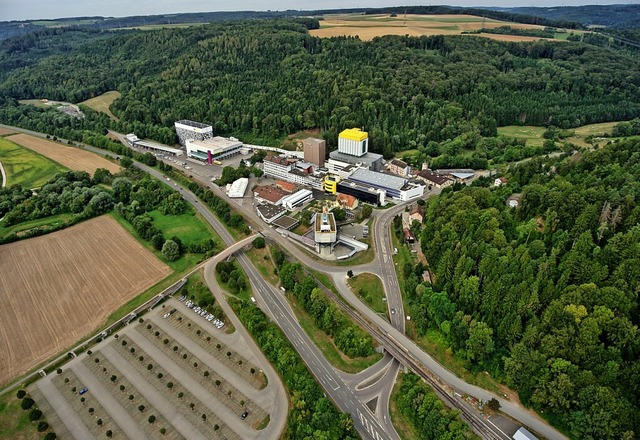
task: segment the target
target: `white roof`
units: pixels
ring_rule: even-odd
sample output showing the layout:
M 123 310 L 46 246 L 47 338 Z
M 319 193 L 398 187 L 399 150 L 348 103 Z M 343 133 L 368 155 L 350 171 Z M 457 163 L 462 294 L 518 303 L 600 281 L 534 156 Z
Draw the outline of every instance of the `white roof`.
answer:
M 134 142 L 136 146 L 140 146 L 151 149 L 170 153 L 176 155 L 182 155 L 182 150 L 177 149 L 160 144 L 154 142 L 139 140 Z
M 513 436 L 512 438 L 515 440 L 537 440 L 539 439 L 535 436 L 525 428 L 521 427 Z
M 284 205 L 288 203 L 290 204 L 294 204 L 298 202 L 300 200 L 313 194 L 310 190 L 306 189 L 302 189 L 293 194 L 287 196 L 281 200 L 282 204 Z
M 403 188 L 407 181 L 406 179 L 399 177 L 369 170 L 361 168 L 359 168 L 351 174 L 350 178 L 362 182 L 370 184 L 377 185 L 388 188 L 399 190 Z
M 193 150 L 205 152 L 210 151 L 214 154 L 219 152 L 223 152 L 230 149 L 240 147 L 243 145 L 242 142 L 225 138 L 217 136 L 210 139 L 202 140 L 187 140 L 187 147 L 189 150 Z
M 227 191 L 229 197 L 234 198 L 238 198 L 243 197 L 246 191 L 249 182 L 248 178 L 240 178 L 233 182 L 229 187 Z

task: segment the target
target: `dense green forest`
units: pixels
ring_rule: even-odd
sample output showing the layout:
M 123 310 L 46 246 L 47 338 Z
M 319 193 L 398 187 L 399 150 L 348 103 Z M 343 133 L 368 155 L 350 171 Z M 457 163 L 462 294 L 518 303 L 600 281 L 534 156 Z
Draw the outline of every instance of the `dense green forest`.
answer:
M 173 144 L 176 140 L 172 125 L 175 120 L 186 118 L 212 123 L 215 133 L 257 139 L 277 139 L 299 129 L 322 127 L 330 147 L 335 145 L 338 131 L 351 126 L 365 127 L 369 131 L 373 150 L 390 157 L 394 152 L 414 148 L 427 149 L 429 143 L 455 142 L 459 136 L 473 134 L 469 147 L 472 151 L 483 139 L 496 137 L 496 126 L 523 123 L 537 125 L 552 124 L 564 128 L 595 122 L 631 119 L 640 115 L 639 60 L 630 55 L 585 44 L 552 42 L 508 43 L 469 37 L 384 37 L 365 42 L 355 38 L 318 39 L 308 34 L 309 21 L 274 20 L 221 23 L 186 29 L 168 29 L 150 32 L 90 33 L 86 44 L 71 44 L 68 49 L 47 39 L 64 40 L 67 32 L 43 37 L 34 45 L 9 39 L 0 54 L 0 121 L 23 124 L 38 114 L 34 112 L 27 118 L 13 100 L 40 97 L 78 102 L 109 90 L 119 90 L 123 95 L 111 106 L 120 123 L 94 117 L 92 131 L 102 132 L 108 127 Z M 20 57 L 27 60 L 41 55 L 42 46 L 54 53 L 18 70 L 12 68 Z M 91 121 L 66 123 L 87 126 Z M 68 30 L 73 37 L 81 30 Z M 485 154 L 475 159 L 492 159 Z
M 508 185 L 492 189 L 476 186 L 456 191 L 449 189 L 427 202 L 422 247 L 434 277 L 433 286 L 420 282 L 423 266 L 406 268 L 408 303 L 418 332 L 423 333 L 431 328 L 442 332 L 455 352 L 477 370 L 489 370 L 518 390 L 521 401 L 547 413 L 576 439 L 607 439 L 630 438 L 640 433 L 640 343 L 638 297 L 640 286 L 640 182 L 640 140 L 626 140 L 592 151 L 582 152 L 556 159 L 535 159 L 515 167 L 508 176 Z M 506 201 L 511 194 L 521 194 L 521 203 L 517 209 L 508 208 Z

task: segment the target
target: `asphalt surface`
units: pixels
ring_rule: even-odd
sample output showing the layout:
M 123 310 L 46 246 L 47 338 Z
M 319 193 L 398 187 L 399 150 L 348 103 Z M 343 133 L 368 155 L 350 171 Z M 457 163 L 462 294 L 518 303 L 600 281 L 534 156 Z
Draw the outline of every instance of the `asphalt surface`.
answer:
M 382 249 L 388 249 L 387 258 L 391 254 L 390 239 L 383 231 L 382 237 L 376 223 L 376 240 L 380 246 L 375 248 L 382 254 L 380 261 L 349 268 L 355 271 L 370 272 L 372 268 L 381 275 L 390 306 L 396 308 L 396 319 L 389 323 L 376 314 L 345 288 L 344 275 L 346 269 L 320 263 L 276 233 L 272 228 L 264 227 L 251 207 L 245 207 L 231 201 L 232 206 L 239 207 L 242 213 L 257 226 L 262 233 L 280 243 L 304 265 L 331 275 L 342 295 L 357 311 L 392 338 L 396 345 L 403 348 L 414 359 L 419 362 L 441 381 L 449 386 L 458 393 L 465 394 L 484 400 L 495 398 L 500 402 L 502 411 L 549 439 L 562 439 L 566 438 L 534 413 L 497 395 L 463 381 L 441 365 L 397 329 L 404 328 L 404 314 L 394 269 L 389 271 L 389 259 L 385 260 Z M 382 430 L 375 417 L 371 424 L 363 416 L 363 412 L 359 409 L 364 406 L 350 389 L 351 396 L 331 393 L 333 381 L 329 379 L 330 374 L 325 377 L 327 383 L 320 381 L 336 403 L 344 412 L 346 403 L 356 404 L 351 412 L 355 426 L 361 434 L 366 433 L 366 438 L 376 438 L 376 433 L 372 435 L 369 428 L 375 426 Z M 183 197 L 197 209 L 218 232 L 227 244 L 234 243 L 233 239 L 226 230 L 208 210 L 200 206 L 195 196 L 186 189 L 182 189 Z M 313 347 L 300 347 L 300 354 L 316 377 L 324 371 L 312 367 L 310 363 L 313 359 L 307 355 L 307 350 L 313 351 L 314 345 L 308 339 L 306 343 Z M 282 303 L 268 303 L 267 309 L 272 313 L 279 309 L 282 313 L 281 318 L 287 315 L 293 319 Z M 296 339 L 305 337 L 304 332 L 290 335 L 288 331 L 294 332 L 296 326 L 285 328 L 276 320 L 294 344 Z M 166 182 L 166 180 L 159 172 L 136 162 L 137 167 Z M 206 181 L 207 185 L 219 196 L 230 202 L 224 191 Z M 384 218 L 390 218 L 403 209 L 399 206 L 379 215 Z M 247 274 L 252 266 L 248 259 L 240 255 L 239 260 Z M 276 300 L 272 287 L 264 292 L 272 291 L 271 295 L 263 292 L 264 300 Z M 84 147 L 101 155 L 111 154 L 92 147 Z M 380 229 L 384 230 L 386 221 L 380 221 Z M 259 281 L 254 277 L 250 277 L 253 285 Z M 320 355 L 325 364 L 324 370 L 329 363 Z M 400 298 L 399 303 L 394 299 L 394 295 Z M 40 133 L 28 132 L 41 137 Z M 262 284 L 269 286 L 261 277 Z

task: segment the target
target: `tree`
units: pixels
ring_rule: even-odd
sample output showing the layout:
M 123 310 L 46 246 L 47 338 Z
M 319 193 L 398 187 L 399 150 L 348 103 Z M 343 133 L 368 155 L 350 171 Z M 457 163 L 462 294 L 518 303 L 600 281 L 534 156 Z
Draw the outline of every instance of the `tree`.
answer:
M 169 261 L 174 261 L 180 258 L 180 253 L 179 248 L 176 242 L 172 240 L 166 240 L 162 247 L 162 253 L 165 259 Z
M 335 220 L 339 222 L 342 221 L 346 220 L 347 216 L 346 212 L 343 208 L 337 207 L 331 210 L 331 211 L 334 215 Z
M 138 406 L 138 410 L 141 412 L 143 412 L 145 408 L 145 405 L 142 405 L 142 404 Z
M 43 440 L 55 440 L 57 437 L 57 435 L 53 432 L 48 432 L 45 436 Z
M 253 242 L 253 246 L 257 249 L 261 249 L 265 247 L 266 243 L 264 237 L 257 237 Z
M 494 411 L 498 411 L 499 410 L 501 406 L 499 401 L 495 398 L 491 398 L 487 403 L 487 405 L 490 409 Z
M 467 354 L 467 358 L 471 361 L 479 363 L 485 361 L 494 349 L 494 343 L 492 337 L 494 331 L 483 322 L 473 320 L 469 328 L 469 338 L 466 344 Z
M 122 157 L 120 160 L 120 165 L 125 168 L 129 168 L 133 166 L 133 160 L 127 157 Z
M 155 234 L 151 239 L 151 243 L 156 250 L 162 250 L 165 240 L 164 236 L 161 234 Z
M 362 219 L 366 219 L 370 217 L 373 211 L 373 210 L 372 206 L 368 204 L 364 204 L 361 209 L 360 218 Z
M 110 438 L 114 435 L 113 434 L 112 430 L 107 430 L 105 433 L 105 435 L 109 438 Z
M 31 408 L 35 403 L 35 401 L 29 397 L 27 397 L 23 399 L 21 403 L 21 407 L 23 410 L 27 410 Z
M 17 391 L 16 397 L 19 399 L 23 399 L 26 395 L 26 391 L 22 389 L 21 389 Z
M 36 408 L 37 409 L 32 409 L 29 414 L 29 420 L 31 421 L 35 421 L 39 420 L 42 416 L 42 411 Z
M 348 278 L 352 278 L 354 275 L 353 271 L 352 270 L 348 270 L 347 272 L 347 276 Z
M 148 423 L 152 424 L 153 423 L 155 422 L 156 418 L 154 415 L 150 415 L 148 418 Z

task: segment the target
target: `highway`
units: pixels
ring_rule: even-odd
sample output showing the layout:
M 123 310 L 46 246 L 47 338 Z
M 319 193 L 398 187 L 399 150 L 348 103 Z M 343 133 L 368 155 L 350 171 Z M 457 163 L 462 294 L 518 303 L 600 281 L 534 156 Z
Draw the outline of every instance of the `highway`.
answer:
M 466 419 L 470 410 L 462 400 L 454 398 L 455 394 L 468 395 L 485 401 L 495 398 L 500 402 L 502 411 L 550 440 L 566 438 L 533 412 L 499 396 L 473 385 L 468 384 L 441 365 L 404 335 L 404 313 L 400 291 L 391 257 L 391 243 L 388 231 L 388 222 L 403 209 L 403 205 L 375 213 L 378 217 L 375 224 L 375 245 L 379 258 L 370 263 L 349 268 L 355 272 L 372 272 L 381 276 L 390 307 L 397 309 L 389 323 L 364 304 L 349 290 L 345 280 L 346 269 L 328 265 L 318 261 L 270 228 L 264 227 L 251 206 L 242 206 L 229 199 L 224 192 L 204 179 L 207 186 L 237 209 L 269 239 L 273 240 L 304 265 L 329 274 L 349 306 L 351 316 L 360 322 L 394 357 L 430 382 L 441 395 L 446 403 L 460 410 Z M 239 260 L 247 274 L 251 273 L 250 280 L 270 316 L 281 326 L 296 348 L 305 362 L 340 409 L 352 414 L 354 425 L 365 438 L 396 438 L 397 434 L 390 423 L 383 428 L 376 418 L 346 385 L 343 379 L 326 361 L 300 328 L 284 299 L 258 275 L 246 256 L 240 255 Z M 212 225 L 227 244 L 232 244 L 234 240 L 208 209 L 199 204 L 196 197 L 189 191 L 169 182 L 157 171 L 136 162 L 137 167 L 163 181 L 175 190 L 180 190 L 185 198 Z M 467 421 L 482 438 L 497 439 L 493 425 L 481 418 Z M 388 381 L 395 380 L 395 375 L 387 374 L 378 386 L 388 387 Z M 101 155 L 112 154 L 92 147 L 84 147 Z M 378 416 L 385 420 L 386 414 L 379 411 Z

